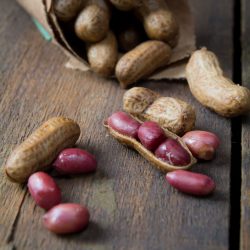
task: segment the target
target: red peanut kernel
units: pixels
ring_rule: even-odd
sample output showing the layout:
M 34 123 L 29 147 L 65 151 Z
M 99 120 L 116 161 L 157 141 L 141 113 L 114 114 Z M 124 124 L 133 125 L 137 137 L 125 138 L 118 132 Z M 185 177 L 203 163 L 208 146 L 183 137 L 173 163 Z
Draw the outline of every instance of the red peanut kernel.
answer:
M 59 154 L 57 158 L 53 164 L 54 167 L 59 173 L 64 174 L 82 174 L 91 172 L 95 171 L 97 167 L 97 163 L 96 159 L 93 155 L 86 151 L 78 148 L 69 148 L 64 150 Z
M 189 164 L 191 160 L 191 158 L 188 152 L 183 148 L 179 142 L 173 139 L 169 138 L 166 140 L 161 144 L 159 146 L 156 150 L 155 153 L 156 157 L 163 161 L 175 166 L 185 166 Z
M 165 134 L 163 130 L 156 122 L 148 121 L 146 122 L 144 122 L 140 127 L 138 131 L 138 137 L 140 141 L 144 147 L 151 151 L 154 151 L 166 138 Z
M 31 195 L 35 201 L 37 205 L 47 210 L 60 203 L 61 201 L 61 192 L 59 188 L 55 182 L 52 177 L 51 177 L 47 174 L 43 172 L 38 172 L 33 174 L 29 177 L 28 184 L 28 189 Z
M 206 131 L 200 131 L 196 130 L 198 131 L 191 131 L 186 133 L 182 138 L 192 153 L 194 157 L 204 160 L 209 160 L 213 159 L 215 154 L 215 150 L 219 147 L 220 142 L 218 137 L 214 134 L 210 132 Z
M 123 112 L 120 111 L 113 114 L 108 118 L 107 122 L 109 127 L 110 127 L 116 131 L 124 135 L 137 139 L 137 135 L 139 127 L 140 127 L 140 123 L 124 112 Z
M 44 225 L 48 230 L 57 234 L 68 234 L 77 232 L 82 231 L 82 230 L 88 226 L 90 216 L 87 208 L 81 205 L 72 203 L 64 203 L 66 204 L 61 204 L 54 207 L 46 213 L 43 217 L 43 223 Z
M 215 188 L 215 184 L 213 180 L 209 177 L 205 175 L 191 172 L 183 170 L 175 170 L 177 171 L 169 172 L 166 176 L 166 178 L 170 185 L 182 192 L 193 195 L 198 196 L 204 196 L 208 195 L 213 192 Z

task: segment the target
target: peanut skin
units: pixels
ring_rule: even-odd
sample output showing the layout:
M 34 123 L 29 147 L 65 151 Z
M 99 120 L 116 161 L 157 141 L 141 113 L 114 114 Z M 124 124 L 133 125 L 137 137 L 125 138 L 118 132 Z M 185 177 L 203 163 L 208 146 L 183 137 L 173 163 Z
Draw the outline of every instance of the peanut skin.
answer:
M 123 109 L 128 113 L 138 120 L 143 121 L 148 120 L 157 122 L 163 129 L 167 129 L 176 134 L 182 135 L 186 132 L 192 130 L 195 124 L 196 116 L 194 108 L 189 104 L 183 101 L 176 98 L 168 97 L 162 97 L 158 94 L 154 92 L 149 89 L 141 87 L 134 87 L 124 93 L 123 99 Z
M 182 138 L 192 153 L 194 157 L 195 157 L 202 160 L 212 160 L 214 157 L 216 149 L 219 147 L 220 141 L 218 137 L 213 133 L 206 131 L 200 131 L 196 130 L 198 131 L 191 131 L 186 133 Z
M 125 88 L 129 85 L 151 74 L 157 69 L 161 68 L 167 64 L 170 58 L 171 54 L 171 49 L 166 43 L 159 41 L 147 41 L 142 43 L 136 47 L 132 50 L 123 55 L 118 62 L 115 70 L 116 76 L 119 81 L 122 88 Z
M 93 43 L 98 42 L 104 39 L 108 32 L 109 28 L 110 16 L 110 12 L 109 7 L 106 2 L 105 0 L 88 0 L 86 5 L 84 9 L 79 14 L 75 23 L 75 31 L 78 37 L 82 40 L 86 42 L 91 42 Z
M 235 84 L 229 79 L 224 76 L 219 64 L 218 60 L 215 54 L 209 51 L 205 48 L 200 49 L 202 50 L 198 50 L 193 53 L 186 67 L 186 75 L 189 86 L 191 91 L 193 95 L 201 104 L 210 109 L 223 116 L 228 117 L 233 117 L 250 112 L 250 90 L 244 87 Z
M 146 32 L 149 38 L 153 40 L 159 40 L 168 43 L 171 47 L 175 47 L 178 41 L 179 33 L 179 26 L 177 21 L 175 17 L 168 7 L 165 0 L 142 0 L 142 4 L 137 8 L 135 10 L 136 13 L 142 21 Z
M 141 4 L 142 0 L 110 0 L 111 3 L 118 9 L 123 11 L 127 11 L 139 6 Z
M 52 177 L 47 174 L 43 172 L 36 172 L 29 177 L 28 184 L 28 188 L 31 195 L 35 201 L 37 205 L 47 210 L 52 208 L 53 206 L 58 205 L 61 201 L 61 191 Z
M 57 234 L 68 234 L 75 233 L 81 231 L 86 228 L 89 222 L 90 215 L 88 209 L 85 207 L 81 205 L 73 203 L 66 203 L 64 204 L 60 204 L 54 207 L 47 212 L 43 217 L 43 223 L 46 228 L 50 231 Z
M 196 159 L 192 155 L 188 148 L 182 140 L 181 138 L 167 130 L 164 129 L 165 137 L 175 141 L 178 145 L 182 149 L 188 154 L 189 162 L 185 165 L 174 165 L 160 159 L 152 152 L 146 147 L 150 144 L 143 144 L 137 140 L 138 130 L 141 124 L 137 122 L 134 119 L 127 115 L 123 112 L 118 112 L 112 115 L 111 114 L 112 119 L 108 118 L 108 120 L 104 122 L 104 126 L 108 129 L 109 133 L 116 139 L 123 144 L 133 148 L 146 159 L 154 166 L 164 172 L 171 171 L 179 169 L 189 169 L 192 165 L 196 163 Z M 123 117 L 121 117 L 120 113 L 123 113 Z M 115 114 L 115 124 L 114 121 L 114 116 Z M 160 142 L 157 138 L 157 142 L 160 143 Z M 172 148 L 174 147 L 169 146 Z
M 78 12 L 80 11 L 83 6 L 83 0 L 54 0 L 53 4 L 53 8 L 55 13 L 59 20 L 64 21 L 66 22 L 71 20 L 72 19 L 77 16 Z
M 56 159 L 53 164 L 53 166 L 61 175 L 65 175 L 70 174 L 68 175 L 79 174 L 83 174 L 92 172 L 96 170 L 97 166 L 97 162 L 95 156 L 84 150 L 77 148 L 67 148 L 60 152 L 60 153 Z
M 47 170 L 49 166 L 60 152 L 65 148 L 73 146 L 76 142 L 80 134 L 80 129 L 78 124 L 72 120 L 67 118 L 61 117 L 54 117 L 45 122 L 43 125 L 36 130 L 23 142 L 13 150 L 6 162 L 5 167 L 5 171 L 7 175 L 11 181 L 16 182 L 23 183 L 28 179 L 30 175 L 38 171 L 43 171 Z
M 89 44 L 87 47 L 87 57 L 92 70 L 98 74 L 105 77 L 111 76 L 114 72 L 115 67 L 118 57 L 118 52 L 117 43 L 116 39 L 114 35 L 110 30 L 108 34 L 102 41 L 95 43 Z
M 215 187 L 215 184 L 213 180 L 209 177 L 205 175 L 191 172 L 183 170 L 178 170 L 169 173 L 165 176 L 170 185 L 182 192 L 193 195 L 198 196 L 205 196 L 210 194 L 214 191 Z

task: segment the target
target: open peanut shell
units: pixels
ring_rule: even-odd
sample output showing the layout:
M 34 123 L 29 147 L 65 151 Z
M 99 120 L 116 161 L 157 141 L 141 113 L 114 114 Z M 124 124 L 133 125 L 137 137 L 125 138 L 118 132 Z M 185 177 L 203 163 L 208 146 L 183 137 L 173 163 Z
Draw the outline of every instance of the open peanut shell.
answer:
M 172 165 L 159 159 L 150 151 L 145 148 L 140 142 L 133 138 L 122 134 L 116 131 L 108 125 L 107 120 L 106 122 L 105 120 L 104 125 L 108 130 L 111 135 L 121 143 L 134 149 L 147 160 L 155 167 L 160 170 L 164 172 L 167 172 L 177 170 L 183 170 L 188 169 L 198 161 L 195 159 L 190 151 L 186 145 L 179 136 L 176 135 L 172 133 L 166 129 L 163 129 L 167 138 L 171 138 L 177 140 L 183 148 L 187 151 L 190 156 L 190 162 L 188 165 L 182 166 Z
M 83 71 L 89 71 L 90 67 L 87 61 L 84 49 L 84 43 L 76 39 L 73 33 L 72 37 L 68 34 L 67 29 L 63 24 L 58 21 L 53 10 L 53 0 L 17 0 L 18 3 L 32 16 L 42 24 L 42 25 L 52 37 L 53 43 L 59 46 L 67 56 L 69 60 L 66 66 L 75 70 L 77 69 Z M 174 79 L 185 78 L 185 66 L 186 62 L 183 60 L 189 57 L 196 47 L 195 44 L 194 23 L 188 4 L 188 0 L 166 0 L 170 8 L 176 16 L 180 26 L 180 35 L 178 45 L 173 49 L 173 53 L 169 65 L 148 78 L 152 79 Z

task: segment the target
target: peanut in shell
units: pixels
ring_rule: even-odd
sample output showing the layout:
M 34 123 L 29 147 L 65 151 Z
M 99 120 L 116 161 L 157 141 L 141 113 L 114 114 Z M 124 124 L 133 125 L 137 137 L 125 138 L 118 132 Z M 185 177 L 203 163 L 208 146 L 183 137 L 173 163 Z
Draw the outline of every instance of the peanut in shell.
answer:
M 208 108 L 225 117 L 233 117 L 247 113 L 250 111 L 250 90 L 244 87 L 237 85 L 228 78 L 224 76 L 223 72 L 219 64 L 218 58 L 216 56 L 213 52 L 209 51 L 205 48 L 195 51 L 192 55 L 186 67 L 186 75 L 190 90 L 195 98 L 203 105 Z
M 64 149 L 73 146 L 76 142 L 79 137 L 80 133 L 80 128 L 78 124 L 72 120 L 67 118 L 61 117 L 55 117 L 50 119 L 44 123 L 36 130 L 23 142 L 13 150 L 8 159 L 4 167 L 6 175 L 8 176 L 11 181 L 21 183 L 25 182 L 29 177 L 32 174 L 38 171 L 46 171 L 50 165 L 59 153 Z
M 149 89 L 141 87 L 135 87 L 125 92 L 123 99 L 123 109 L 133 117 L 139 121 L 152 121 L 156 122 L 164 129 L 166 129 L 177 135 L 183 135 L 184 133 L 193 129 L 195 125 L 196 116 L 194 108 L 189 104 L 177 98 L 167 97 L 163 97 Z

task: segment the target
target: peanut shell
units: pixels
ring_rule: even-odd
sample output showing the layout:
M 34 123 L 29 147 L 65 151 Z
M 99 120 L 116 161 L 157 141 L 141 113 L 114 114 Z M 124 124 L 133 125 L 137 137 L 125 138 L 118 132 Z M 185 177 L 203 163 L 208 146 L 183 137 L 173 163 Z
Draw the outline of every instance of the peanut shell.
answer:
M 221 68 L 218 60 L 215 54 L 209 51 L 205 48 L 195 51 L 192 55 L 186 67 L 186 75 L 189 86 L 191 91 L 193 95 L 201 104 L 210 109 L 223 116 L 228 117 L 232 117 L 244 114 L 250 111 L 250 90 L 246 88 L 239 85 L 234 84 L 230 79 L 225 77 Z
M 167 130 L 166 129 L 164 130 L 166 137 L 174 139 L 178 141 L 181 145 L 188 153 L 190 156 L 190 162 L 188 165 L 184 166 L 177 166 L 171 165 L 159 159 L 150 151 L 143 146 L 140 142 L 133 138 L 119 133 L 107 125 L 107 122 L 104 122 L 104 125 L 108 130 L 111 135 L 121 143 L 134 149 L 153 165 L 155 167 L 160 170 L 164 172 L 166 172 L 183 169 L 188 169 L 197 162 L 188 148 L 181 138 Z
M 38 171 L 43 171 L 48 170 L 49 166 L 60 152 L 65 148 L 72 147 L 76 142 L 80 134 L 80 129 L 78 124 L 72 120 L 67 118 L 61 117 L 55 117 L 50 119 L 43 124 L 36 130 L 23 142 L 13 150 L 6 162 L 5 167 L 5 171 L 7 175 L 11 181 L 16 182 L 23 183 L 28 179 L 30 175 Z
M 155 41 L 151 40 L 153 41 L 148 41 L 144 42 L 137 46 L 132 50 L 123 55 L 118 62 L 115 70 L 117 79 L 119 80 L 121 87 L 125 88 L 129 85 L 149 75 L 155 71 L 155 70 L 167 65 L 171 55 L 171 50 L 170 46 L 163 42 L 159 41 Z
M 189 104 L 179 99 L 170 97 L 162 97 L 149 89 L 141 87 L 135 87 L 125 92 L 123 99 L 123 109 L 133 117 L 139 121 L 152 121 L 156 122 L 164 129 L 166 129 L 177 135 L 183 135 L 184 133 L 193 129 L 195 125 L 196 116 L 194 108 Z

